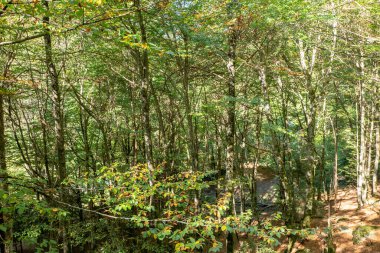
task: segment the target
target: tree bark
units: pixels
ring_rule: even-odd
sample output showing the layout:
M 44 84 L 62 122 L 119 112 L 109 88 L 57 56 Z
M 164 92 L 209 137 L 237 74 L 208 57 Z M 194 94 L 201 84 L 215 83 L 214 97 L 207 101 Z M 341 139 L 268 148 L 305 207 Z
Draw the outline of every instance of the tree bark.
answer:
M 372 153 L 373 139 L 374 121 L 374 113 L 375 113 L 373 104 L 371 104 L 371 111 L 367 113 L 369 113 L 369 122 L 370 120 L 369 127 L 369 136 L 367 150 L 368 148 L 367 155 L 367 161 L 365 175 L 368 186 L 367 185 L 367 190 L 368 194 L 370 193 L 369 190 L 369 182 L 371 173 L 372 165 Z
M 367 184 L 365 163 L 366 153 L 366 135 L 365 131 L 366 121 L 365 115 L 366 111 L 365 98 L 365 81 L 363 80 L 364 76 L 364 63 L 363 52 L 364 51 L 360 50 L 360 58 L 358 64 L 361 80 L 359 80 L 359 103 L 358 105 L 359 121 L 358 146 L 358 154 L 357 177 L 357 197 L 358 207 L 361 208 L 367 204 Z
M 332 176 L 332 188 L 334 196 L 334 209 L 335 207 L 337 198 L 338 188 L 338 143 L 337 124 L 337 115 L 335 115 L 335 119 L 334 120 L 330 119 L 331 123 L 332 130 L 333 134 L 334 146 L 334 164 Z
M 193 118 L 191 108 L 191 104 L 189 94 L 189 85 L 190 87 L 189 74 L 190 67 L 189 58 L 189 36 L 183 31 L 183 37 L 185 50 L 185 54 L 182 65 L 183 78 L 182 82 L 183 82 L 184 97 L 185 109 L 187 124 L 188 136 L 188 140 L 190 152 L 191 167 L 194 172 L 198 171 L 199 162 L 198 153 L 198 145 L 197 136 L 194 127 L 193 122 Z M 198 195 L 196 192 L 194 198 L 195 206 L 197 207 L 199 203 Z
M 306 181 L 308 185 L 306 192 L 306 202 L 304 216 L 304 220 L 308 220 L 314 211 L 315 207 L 314 203 L 315 191 L 315 171 L 317 164 L 315 141 L 316 122 L 317 110 L 318 103 L 317 102 L 317 94 L 316 96 L 317 87 L 313 83 L 313 71 L 317 55 L 317 49 L 316 45 L 313 49 L 309 62 L 307 62 L 306 57 L 306 51 L 302 39 L 299 39 L 298 42 L 300 61 L 301 68 L 306 78 L 305 83 L 306 88 L 307 92 L 308 102 L 308 109 L 305 115 L 306 127 L 306 131 L 304 140 L 303 151 L 304 158 L 306 171 Z M 318 36 L 318 42 L 320 39 Z
M 7 193 L 9 189 L 8 184 L 8 175 L 6 159 L 6 152 L 5 148 L 6 144 L 5 130 L 4 103 L 4 95 L 0 93 L 0 184 L 4 192 Z M 13 223 L 12 214 L 1 212 L 0 221 L 6 227 L 6 231 L 1 231 L 0 236 L 1 234 L 0 251 L 2 252 L 9 253 L 13 252 Z M 12 60 L 12 57 L 8 59 L 8 60 L 3 71 L 2 77 L 6 77 L 8 73 Z M 0 83 L 1 84 L 0 88 L 3 88 L 4 83 Z
M 378 111 L 379 108 L 376 108 L 375 126 L 376 130 L 375 137 L 375 153 L 374 168 L 372 176 L 372 194 L 376 194 L 377 192 L 377 184 L 378 178 L 377 178 L 379 166 L 380 150 L 380 130 L 379 117 L 380 115 Z
M 228 97 L 227 114 L 227 136 L 226 159 L 226 173 L 225 177 L 226 181 L 226 190 L 231 194 L 232 206 L 232 210 L 235 216 L 236 215 L 236 211 L 234 191 L 233 181 L 234 177 L 235 165 L 236 161 L 235 160 L 235 124 L 236 90 L 235 86 L 236 84 L 236 70 L 235 66 L 236 62 L 236 52 L 238 36 L 237 25 L 238 25 L 236 19 L 228 28 L 228 45 L 227 60 L 228 82 L 227 99 Z M 236 16 L 236 7 L 239 1 L 233 0 L 228 3 L 227 11 L 228 13 L 228 18 L 232 21 Z M 232 236 L 229 232 L 227 235 L 227 252 L 233 252 L 233 241 Z
M 188 135 L 190 147 L 191 159 L 191 166 L 194 171 L 198 171 L 198 166 L 199 160 L 198 162 L 197 140 L 194 131 L 193 120 L 192 116 L 190 99 L 189 94 L 189 72 L 190 66 L 189 62 L 188 39 L 188 35 L 184 33 L 183 32 L 185 49 L 185 54 L 183 64 L 183 80 L 184 98 L 186 117 L 187 121 Z
M 50 31 L 49 27 L 50 19 L 48 16 L 43 16 L 43 22 L 46 27 L 46 33 L 44 36 L 45 58 L 45 62 L 47 67 L 49 80 L 52 91 L 51 97 L 53 105 L 54 133 L 55 131 L 55 148 L 57 157 L 56 160 L 56 164 L 60 183 L 66 178 L 66 163 L 65 154 L 64 121 L 62 105 L 62 97 L 60 88 L 59 83 L 59 76 L 53 59 L 52 44 L 52 40 Z M 44 5 L 47 11 L 49 10 L 49 3 L 45 0 Z
M 54 123 L 55 142 L 56 162 L 56 166 L 58 174 L 58 183 L 60 187 L 61 184 L 65 179 L 67 175 L 66 170 L 65 139 L 64 134 L 64 120 L 62 104 L 62 96 L 59 83 L 59 76 L 53 59 L 52 40 L 50 29 L 49 27 L 50 23 L 50 19 L 48 15 L 43 17 L 43 23 L 45 27 L 44 41 L 45 55 L 45 61 L 47 68 L 49 83 L 51 87 L 51 91 L 52 107 L 52 112 Z M 60 229 L 62 232 L 62 247 L 64 253 L 69 253 L 69 244 L 67 236 L 67 230 L 66 226 L 65 221 L 60 221 Z M 63 202 L 67 202 L 68 198 L 67 193 L 65 189 L 61 189 L 60 196 Z M 49 3 L 47 0 L 43 0 L 43 4 L 45 7 L 47 14 L 49 11 Z
M 140 89 L 142 105 L 142 117 L 144 132 L 145 154 L 145 158 L 148 169 L 151 175 L 150 174 L 149 184 L 153 187 L 153 181 L 152 177 L 153 169 L 153 152 L 151 132 L 150 115 L 149 87 L 150 82 L 149 75 L 149 62 L 148 53 L 147 46 L 148 48 L 146 29 L 140 0 L 134 0 L 134 5 L 136 9 L 137 18 L 141 35 L 142 52 L 139 53 L 138 59 L 140 79 Z M 153 200 L 151 197 L 150 202 L 151 206 Z
M 236 59 L 236 51 L 238 35 L 237 30 L 237 25 L 234 21 L 234 23 L 228 27 L 228 47 L 227 60 L 228 82 L 228 88 L 227 95 L 228 99 L 227 118 L 227 136 L 226 169 L 226 179 L 227 185 L 232 183 L 235 166 L 235 104 L 236 92 L 235 88 L 236 80 L 236 71 L 235 67 Z M 230 19 L 234 18 L 234 9 L 237 2 L 234 0 L 229 3 L 228 11 L 228 15 Z

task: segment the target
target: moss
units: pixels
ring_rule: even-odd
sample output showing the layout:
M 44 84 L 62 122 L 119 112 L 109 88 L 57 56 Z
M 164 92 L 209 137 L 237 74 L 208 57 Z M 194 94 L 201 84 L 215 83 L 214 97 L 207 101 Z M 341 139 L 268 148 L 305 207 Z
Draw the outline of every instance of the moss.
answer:
M 352 234 L 353 234 L 353 243 L 355 244 L 359 244 L 364 238 L 368 237 L 371 231 L 378 228 L 375 226 L 360 226 L 356 227 Z

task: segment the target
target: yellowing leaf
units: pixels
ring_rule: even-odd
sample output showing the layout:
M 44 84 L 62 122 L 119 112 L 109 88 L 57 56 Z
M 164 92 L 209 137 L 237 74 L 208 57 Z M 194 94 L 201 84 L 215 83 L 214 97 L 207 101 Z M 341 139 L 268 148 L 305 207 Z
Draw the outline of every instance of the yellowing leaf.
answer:
M 181 251 L 181 250 L 184 245 L 183 243 L 177 243 L 175 247 L 175 250 L 176 252 Z

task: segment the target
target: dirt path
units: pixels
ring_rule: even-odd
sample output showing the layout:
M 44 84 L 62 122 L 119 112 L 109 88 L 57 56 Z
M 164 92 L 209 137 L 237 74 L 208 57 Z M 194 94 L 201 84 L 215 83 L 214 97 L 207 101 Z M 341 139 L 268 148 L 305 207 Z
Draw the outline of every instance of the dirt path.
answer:
M 334 227 L 334 241 L 337 247 L 337 253 L 376 252 L 380 252 L 380 205 L 379 198 L 371 198 L 368 206 L 360 210 L 357 209 L 356 194 L 355 189 L 349 189 L 339 192 L 338 200 L 340 200 L 337 204 L 337 212 L 332 216 L 332 220 Z M 367 226 L 371 226 L 371 230 L 368 237 L 364 238 L 362 242 L 358 244 L 354 244 L 353 239 L 353 233 L 359 226 L 362 227 Z

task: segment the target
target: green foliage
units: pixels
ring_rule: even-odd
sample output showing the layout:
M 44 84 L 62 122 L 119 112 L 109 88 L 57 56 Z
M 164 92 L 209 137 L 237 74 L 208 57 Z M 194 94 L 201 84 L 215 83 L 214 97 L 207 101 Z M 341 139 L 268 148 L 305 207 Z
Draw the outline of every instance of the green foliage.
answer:
M 134 233 L 133 241 L 136 247 L 154 252 L 166 252 L 170 249 L 179 252 L 192 252 L 206 247 L 211 252 L 219 252 L 222 246 L 221 240 L 226 233 L 244 233 L 269 246 L 277 246 L 281 237 L 288 234 L 310 233 L 306 231 L 289 230 L 284 226 L 274 226 L 271 221 L 280 221 L 282 217 L 281 213 L 277 213 L 254 226 L 251 222 L 253 217 L 251 211 L 235 216 L 228 215 L 230 206 L 230 194 L 225 194 L 217 199 L 215 203 L 203 202 L 201 206 L 196 207 L 192 200 L 195 192 L 210 187 L 202 181 L 205 173 L 184 172 L 168 177 L 164 177 L 162 167 L 158 167 L 151 171 L 143 164 L 126 169 L 116 164 L 114 166 L 100 170 L 96 180 L 86 179 L 65 181 L 65 186 L 73 189 L 94 183 L 102 189 L 98 194 L 83 195 L 84 202 L 82 211 L 87 218 L 86 222 L 77 220 L 74 214 L 79 210 L 64 205 L 60 207 L 50 207 L 48 202 L 35 199 L 31 191 L 27 190 L 20 194 L 21 191 L 14 191 L 14 195 L 2 198 L 12 199 L 12 210 L 2 209 L 14 214 L 14 238 L 35 245 L 38 252 L 57 252 L 59 246 L 54 238 L 46 239 L 44 235 L 58 233 L 56 225 L 63 221 L 69 222 L 68 235 L 73 246 L 81 246 L 97 242 L 96 251 L 107 252 L 127 252 L 129 237 L 122 228 L 123 226 Z M 89 205 L 102 206 L 102 212 L 92 211 L 98 208 L 89 209 Z M 37 187 L 35 190 L 51 194 L 48 189 L 43 190 Z M 152 197 L 154 203 L 161 203 L 159 208 L 155 205 L 150 205 Z M 54 196 L 49 194 L 48 201 L 54 201 Z M 13 184 L 19 184 L 23 181 L 15 180 Z M 32 183 L 26 179 L 25 183 Z M 109 234 L 114 234 L 110 239 Z
M 367 237 L 368 237 L 373 230 L 378 229 L 378 227 L 374 226 L 370 226 L 364 225 L 366 226 L 359 226 L 354 229 L 352 233 L 353 237 L 353 242 L 354 244 L 358 244 L 362 241 Z
M 331 191 L 335 154 L 335 136 L 337 140 L 339 184 L 356 184 L 360 130 L 364 129 L 365 140 L 369 141 L 370 127 L 378 108 L 379 7 L 370 0 L 362 0 L 353 2 L 296 0 L 170 0 L 150 1 L 88 0 L 15 2 L 2 0 L 0 6 L 0 95 L 4 101 L 6 155 L 7 187 L 0 188 L 1 212 L 8 220 L 0 225 L 0 232 L 6 233 L 12 231 L 14 240 L 30 243 L 40 252 L 57 252 L 63 248 L 63 232 L 67 233 L 70 245 L 79 251 L 104 252 L 193 252 L 200 251 L 221 252 L 227 232 L 247 236 L 250 240 L 240 250 L 256 246 L 264 253 L 280 243 L 283 236 L 305 238 L 312 230 L 298 228 L 311 226 L 311 217 L 306 215 L 318 196 Z M 261 217 L 261 197 L 253 187 L 259 181 L 277 185 L 269 189 L 276 197 L 269 209 L 284 210 L 281 214 L 274 212 L 270 218 Z M 59 172 L 58 146 L 65 150 L 64 179 Z M 232 179 L 225 180 L 226 163 L 231 157 L 234 164 Z M 268 166 L 273 173 L 268 179 L 259 173 Z M 365 111 L 364 128 L 360 124 L 361 101 Z M 56 81 L 48 72 L 55 68 L 57 72 Z M 62 129 L 64 144 L 58 137 L 58 129 Z M 233 116 L 225 112 L 234 105 Z M 358 229 L 357 236 L 362 236 L 367 231 Z M 155 168 L 147 168 L 148 159 Z M 364 85 L 363 95 L 358 91 Z

